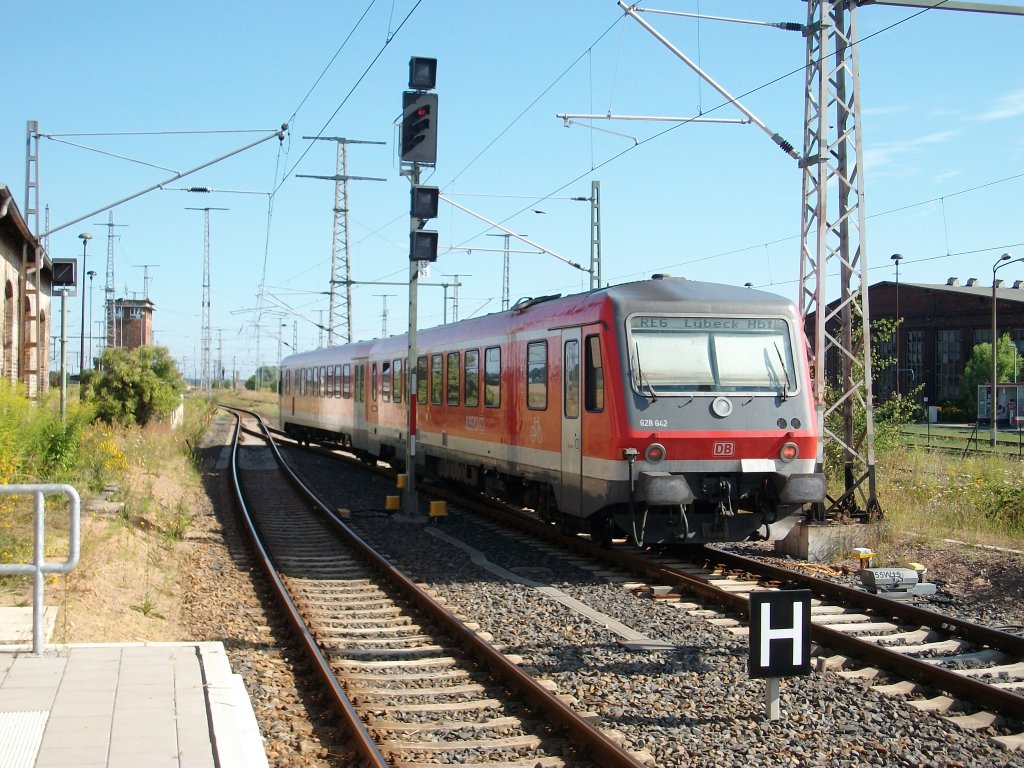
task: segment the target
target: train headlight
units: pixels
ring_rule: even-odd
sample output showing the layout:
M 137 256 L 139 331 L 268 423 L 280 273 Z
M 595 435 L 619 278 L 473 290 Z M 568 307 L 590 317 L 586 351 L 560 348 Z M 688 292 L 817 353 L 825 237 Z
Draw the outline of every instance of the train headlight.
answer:
M 797 445 L 792 442 L 788 442 L 781 447 L 779 455 L 781 460 L 788 463 L 796 459 L 799 455 L 799 450 Z
M 657 463 L 665 459 L 666 455 L 666 451 L 664 446 L 658 443 L 652 443 L 647 446 L 644 452 L 644 457 L 647 462 L 652 463 Z

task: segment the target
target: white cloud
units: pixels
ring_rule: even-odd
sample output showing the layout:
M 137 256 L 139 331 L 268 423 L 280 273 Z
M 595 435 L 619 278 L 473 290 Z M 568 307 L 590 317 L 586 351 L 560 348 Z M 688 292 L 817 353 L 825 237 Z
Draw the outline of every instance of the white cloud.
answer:
M 979 115 L 976 119 L 981 120 L 1001 120 L 1020 116 L 1024 115 L 1024 89 L 1011 92 L 995 100 L 992 107 L 987 111 Z
M 958 131 L 938 131 L 905 141 L 886 144 L 880 144 L 866 148 L 864 154 L 864 165 L 874 170 L 891 163 L 903 156 L 915 154 L 917 150 L 923 147 L 949 142 L 958 135 Z

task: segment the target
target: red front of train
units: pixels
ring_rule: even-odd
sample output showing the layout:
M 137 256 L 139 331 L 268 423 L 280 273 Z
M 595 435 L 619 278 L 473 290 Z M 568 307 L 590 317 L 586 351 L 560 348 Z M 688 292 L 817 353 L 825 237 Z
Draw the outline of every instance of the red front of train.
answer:
M 536 509 L 545 518 L 603 539 L 624 533 L 643 543 L 691 543 L 783 534 L 808 503 L 824 499 L 824 477 L 815 470 L 817 437 L 802 329 L 795 305 L 773 294 L 675 278 L 659 278 L 566 297 L 544 297 L 520 302 L 512 310 L 419 332 L 416 358 L 417 460 L 428 474 L 466 484 Z M 346 444 L 364 455 L 399 462 L 405 454 L 408 399 L 404 336 L 291 356 L 282 363 L 282 425 L 297 436 Z

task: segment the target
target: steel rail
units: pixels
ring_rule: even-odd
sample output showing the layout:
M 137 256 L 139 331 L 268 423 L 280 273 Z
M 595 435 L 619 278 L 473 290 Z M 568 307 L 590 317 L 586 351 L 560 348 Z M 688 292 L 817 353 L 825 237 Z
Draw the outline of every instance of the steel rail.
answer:
M 606 768 L 641 768 L 645 765 L 600 730 L 592 725 L 489 643 L 441 604 L 382 557 L 316 496 L 284 460 L 262 419 L 256 414 L 251 414 L 258 420 L 283 471 L 336 528 L 360 553 L 365 560 L 376 567 L 388 580 L 426 610 L 447 631 L 467 648 L 480 663 L 501 678 L 506 685 L 543 713 L 547 723 L 561 728 L 588 757 Z
M 727 565 L 765 575 L 774 580 L 802 584 L 817 594 L 850 603 L 903 622 L 917 624 L 940 630 L 953 632 L 973 642 L 1024 657 L 1024 637 L 947 615 L 909 603 L 905 603 L 844 585 L 736 554 L 713 549 L 709 550 L 714 558 Z
M 912 605 L 901 604 L 893 600 L 737 555 L 706 548 L 708 558 L 772 580 L 806 586 L 815 594 L 874 611 L 878 614 L 960 635 L 973 642 L 1018 655 L 1024 655 L 1024 638 Z M 811 638 L 816 643 L 939 690 L 973 701 L 984 708 L 1024 720 L 1024 697 L 1007 689 L 997 688 L 984 682 L 837 631 L 821 624 L 812 623 Z M 627 551 L 606 548 L 579 537 L 566 538 L 553 526 L 523 517 L 511 510 L 501 511 L 490 502 L 472 501 L 460 496 L 459 504 L 507 522 L 509 517 L 523 529 L 654 581 L 674 586 L 731 612 L 745 616 L 749 615 L 749 602 L 745 595 L 723 591 L 706 579 Z M 451 492 L 438 487 L 431 490 L 441 495 L 452 496 Z
M 303 620 L 269 557 L 247 507 L 239 476 L 238 459 L 239 436 L 242 430 L 240 413 L 249 413 L 236 409 L 223 408 L 236 418 L 235 433 L 232 440 L 230 465 L 235 501 L 244 520 L 251 542 L 279 600 L 279 604 L 284 607 L 293 629 L 320 679 L 330 691 L 331 702 L 344 720 L 355 751 L 362 759 L 368 768 L 387 768 L 390 764 L 380 751 L 359 715 L 335 676 L 329 664 Z

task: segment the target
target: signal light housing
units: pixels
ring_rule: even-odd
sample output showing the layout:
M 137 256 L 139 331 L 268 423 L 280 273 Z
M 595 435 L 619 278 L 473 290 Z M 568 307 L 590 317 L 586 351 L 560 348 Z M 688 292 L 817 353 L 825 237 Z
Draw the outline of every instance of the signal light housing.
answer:
M 413 230 L 410 234 L 410 261 L 422 261 L 435 262 L 437 258 L 438 242 L 438 232 L 430 230 Z
M 436 79 L 437 59 L 433 58 L 419 57 L 411 57 L 409 65 L 409 78 L 408 87 L 413 90 L 430 90 L 434 88 L 436 83 Z
M 429 219 L 436 218 L 438 214 L 439 200 L 439 188 L 430 186 L 413 185 L 411 188 L 411 215 L 416 218 L 423 219 Z
M 437 94 L 412 91 L 405 91 L 403 95 L 403 114 L 400 139 L 401 143 L 401 162 L 431 165 L 436 164 L 437 134 L 437 112 L 438 98 Z

